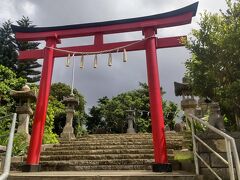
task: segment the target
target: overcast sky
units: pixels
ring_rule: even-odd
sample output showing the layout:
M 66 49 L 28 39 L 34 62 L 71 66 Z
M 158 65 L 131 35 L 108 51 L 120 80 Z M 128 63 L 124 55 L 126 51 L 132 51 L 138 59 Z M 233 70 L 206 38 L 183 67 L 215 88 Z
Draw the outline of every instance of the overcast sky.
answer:
M 166 1 L 160 0 L 84 0 L 6 0 L 0 0 L 0 24 L 9 18 L 13 22 L 23 16 L 28 16 L 36 26 L 50 26 L 76 24 L 120 19 L 138 17 L 162 13 L 180 8 L 196 2 L 192 0 L 170 0 Z M 75 87 L 84 95 L 88 108 L 95 104 L 98 98 L 105 96 L 111 97 L 125 91 L 136 89 L 138 86 L 138 82 L 147 82 L 145 53 L 144 51 L 128 52 L 128 63 L 123 63 L 121 58 L 123 54 L 113 54 L 113 67 L 107 67 L 107 55 L 102 55 L 98 57 L 98 68 L 93 69 L 93 57 L 87 57 L 85 61 L 85 67 L 83 70 L 79 68 L 79 58 L 76 62 L 75 81 Z M 190 56 L 188 51 L 183 47 L 174 48 L 158 49 L 158 61 L 161 85 L 167 93 L 163 98 L 177 102 L 181 99 L 175 97 L 174 92 L 173 82 L 176 81 L 180 82 L 185 72 L 184 63 Z M 217 12 L 221 9 L 226 9 L 225 0 L 199 0 L 198 16 L 193 18 L 192 24 L 172 28 L 160 29 L 157 35 L 159 37 L 186 35 L 190 33 L 192 28 L 197 28 L 197 21 L 199 21 L 200 15 L 205 10 L 213 12 Z M 54 72 L 52 82 L 63 82 L 71 85 L 71 74 L 72 68 L 65 68 L 65 59 L 59 57 L 55 62 Z M 104 41 L 107 42 L 142 39 L 142 32 L 135 32 L 133 33 L 125 33 L 113 35 L 108 35 L 104 37 Z M 59 47 L 89 44 L 93 43 L 93 37 L 75 38 L 74 39 L 62 40 L 62 44 Z

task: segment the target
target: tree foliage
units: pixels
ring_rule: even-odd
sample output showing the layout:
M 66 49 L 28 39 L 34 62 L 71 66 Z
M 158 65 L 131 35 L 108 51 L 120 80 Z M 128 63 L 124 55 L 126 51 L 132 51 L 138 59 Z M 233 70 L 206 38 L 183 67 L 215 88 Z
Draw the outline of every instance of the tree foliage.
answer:
M 121 133 L 126 132 L 127 127 L 127 123 L 126 118 L 127 110 L 135 110 L 135 122 L 136 128 L 138 132 L 151 132 L 151 120 L 149 114 L 149 107 L 150 109 L 149 100 L 148 87 L 146 83 L 140 83 L 140 88 L 135 90 L 124 93 L 122 93 L 111 99 L 107 97 L 99 98 L 97 106 L 93 106 L 90 110 L 86 125 L 89 132 L 94 133 Z M 177 107 L 174 103 L 168 103 L 164 101 L 163 105 L 166 113 L 164 113 L 166 119 L 165 123 L 174 123 L 174 118 L 176 117 Z M 171 114 L 170 116 L 170 111 L 175 111 Z
M 238 118 L 240 117 L 240 71 L 239 72 L 240 63 L 240 1 L 238 0 L 233 3 L 231 0 L 227 0 L 228 10 L 224 13 L 223 11 L 214 14 L 206 12 L 201 15 L 201 19 L 199 23 L 200 28 L 192 31 L 192 38 L 188 41 L 184 42 L 186 46 L 191 52 L 193 56 L 185 63 L 187 70 L 186 75 L 190 82 L 195 94 L 204 97 L 209 97 L 215 101 L 219 101 L 224 114 L 230 119 L 234 119 L 234 116 Z
M 4 65 L 4 66 L 8 67 L 16 73 L 17 77 L 21 77 L 27 79 L 28 82 L 36 82 L 40 80 L 40 71 L 35 68 L 40 68 L 41 66 L 37 61 L 36 59 L 31 59 L 27 61 L 21 62 L 17 60 L 18 52 L 19 51 L 30 49 L 37 49 L 37 48 L 39 44 L 38 42 L 20 42 L 16 41 L 15 36 L 14 37 L 11 27 L 12 23 L 11 21 L 7 21 L 2 24 L 2 26 L 0 29 L 0 64 Z M 22 27 L 34 27 L 34 26 L 30 20 L 30 19 L 26 17 L 21 17 L 23 18 L 19 20 L 18 19 L 17 24 Z
M 14 112 L 15 103 L 13 98 L 10 95 L 10 91 L 13 90 L 20 90 L 26 82 L 26 79 L 21 78 L 17 78 L 16 74 L 11 70 L 9 68 L 5 67 L 2 65 L 0 65 L 0 117 L 7 116 Z M 9 118 L 7 118 L 1 119 L 0 124 L 0 137 L 1 135 L 0 141 L 0 145 L 2 145 L 6 146 L 8 142 L 8 137 L 10 132 L 10 128 L 12 123 L 12 120 L 10 116 Z M 26 137 L 24 140 L 24 135 L 22 134 L 17 133 L 14 138 L 13 151 L 13 155 L 21 155 L 25 153 L 27 148 L 27 144 Z
M 26 82 L 26 79 L 19 77 L 21 78 L 17 78 L 16 74 L 11 70 L 9 68 L 5 67 L 2 65 L 0 65 L 0 116 L 4 116 L 7 115 L 14 110 L 14 101 L 12 97 L 10 95 L 10 91 L 13 90 L 20 90 Z

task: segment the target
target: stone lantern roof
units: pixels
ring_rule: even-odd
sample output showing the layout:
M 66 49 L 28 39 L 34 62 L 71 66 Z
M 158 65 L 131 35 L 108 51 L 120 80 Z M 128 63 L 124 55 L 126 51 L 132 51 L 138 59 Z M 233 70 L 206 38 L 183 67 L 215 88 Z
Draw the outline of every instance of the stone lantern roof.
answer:
M 10 95 L 17 99 L 24 98 L 34 100 L 38 99 L 37 98 L 37 93 L 35 91 L 31 91 L 28 85 L 24 85 L 22 88 L 22 90 L 18 91 L 12 90 L 10 91 Z
M 190 96 L 192 95 L 192 90 L 188 83 L 184 83 L 174 82 L 175 91 L 175 95 L 178 96 L 183 96 L 181 95 Z
M 73 96 L 75 95 L 71 95 L 68 97 L 63 97 L 63 99 L 62 103 L 66 105 L 71 104 L 75 106 L 79 105 L 79 100 L 75 97 Z

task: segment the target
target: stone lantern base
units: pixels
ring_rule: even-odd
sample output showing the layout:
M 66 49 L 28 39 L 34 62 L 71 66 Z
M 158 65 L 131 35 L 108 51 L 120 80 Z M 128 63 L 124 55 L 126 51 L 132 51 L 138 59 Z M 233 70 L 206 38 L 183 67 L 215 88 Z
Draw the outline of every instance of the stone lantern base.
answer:
M 31 137 L 29 133 L 29 126 L 30 114 L 26 114 L 28 113 L 24 114 L 19 114 L 18 116 L 19 122 L 18 126 L 17 133 L 25 135 L 23 136 L 26 137 L 26 141 L 29 142 L 30 142 L 30 139 Z
M 62 133 L 61 134 L 61 138 L 69 140 L 76 139 L 75 134 L 74 136 L 74 131 L 73 127 L 69 126 L 65 126 Z

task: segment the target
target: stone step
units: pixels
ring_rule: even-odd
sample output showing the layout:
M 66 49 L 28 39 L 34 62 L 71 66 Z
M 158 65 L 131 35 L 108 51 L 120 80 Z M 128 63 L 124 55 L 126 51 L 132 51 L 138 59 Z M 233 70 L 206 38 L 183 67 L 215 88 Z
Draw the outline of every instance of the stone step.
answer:
M 62 156 L 57 155 L 45 156 L 41 156 L 41 161 L 59 161 L 80 160 L 108 160 L 125 159 L 130 159 L 128 160 L 135 159 L 154 159 L 153 154 L 102 154 L 98 155 L 60 155 Z M 175 157 L 172 155 L 167 156 L 172 159 Z
M 131 147 L 131 149 L 141 148 L 142 147 L 145 149 L 147 145 L 147 147 L 152 149 L 153 148 L 152 144 L 146 144 L 142 145 L 141 143 L 129 143 L 123 144 L 119 143 L 111 144 L 96 144 L 93 143 L 89 144 L 77 144 L 65 145 L 67 144 L 59 145 L 54 145 L 54 147 L 49 149 L 54 150 L 77 150 L 90 149 L 88 150 L 95 149 L 128 149 L 128 147 Z M 173 142 L 171 143 L 167 143 L 167 147 L 168 149 L 172 149 L 177 150 L 182 149 L 182 143 L 180 142 Z
M 118 134 L 114 133 L 116 134 L 89 134 L 82 136 L 85 137 L 142 137 L 140 136 L 144 137 L 149 136 L 147 137 L 152 137 L 152 133 L 140 133 L 130 134 L 124 133 Z M 177 133 L 174 131 L 166 131 L 165 134 L 166 136 L 179 135 L 185 135 L 182 133 Z
M 88 166 L 90 165 L 80 166 L 70 166 L 62 164 L 53 165 L 51 164 L 49 165 L 42 165 L 42 170 L 47 171 L 67 171 L 79 171 L 102 170 L 137 170 L 151 170 L 151 165 L 94 165 Z
M 86 135 L 76 138 L 79 139 L 97 139 L 95 138 L 100 139 L 152 139 L 152 135 L 151 134 L 149 135 L 142 136 L 137 134 L 135 135 L 120 135 L 116 134 L 118 135 L 113 135 L 109 134 L 110 135 Z M 172 134 L 173 133 L 169 134 L 165 134 L 167 135 L 165 137 L 169 139 L 174 138 L 179 138 L 187 136 L 188 136 L 190 135 L 185 135 L 174 133 L 176 134 Z
M 127 137 L 83 137 L 72 140 L 71 141 L 71 142 L 80 141 L 94 141 L 98 140 L 107 141 L 111 141 L 118 140 L 129 141 L 133 140 L 132 141 L 138 140 L 136 141 L 145 140 L 152 140 L 152 137 L 129 137 L 125 136 Z M 183 140 L 184 138 L 183 136 L 179 135 L 178 136 L 174 136 L 166 137 L 166 140 L 172 140 L 177 139 L 175 140 L 179 139 Z M 58 139 L 62 142 L 69 142 L 69 140 L 63 139 Z
M 55 147 L 58 146 L 71 146 L 84 145 L 82 146 L 89 145 L 143 145 L 143 144 L 147 145 L 151 145 L 152 143 L 152 141 L 151 140 L 143 141 L 120 141 L 114 140 L 116 141 L 94 141 L 96 142 L 88 141 L 84 142 L 80 141 L 70 142 L 62 144 L 60 143 L 61 144 L 56 144 Z M 168 141 L 165 143 L 170 144 L 174 144 L 172 143 L 180 144 L 183 142 L 178 140 L 174 140 L 172 141 Z
M 139 164 L 133 164 L 131 161 L 127 160 L 120 160 L 112 162 L 104 161 L 84 161 L 80 160 L 82 161 L 43 161 L 39 164 L 41 164 L 41 171 L 77 171 L 98 170 L 151 170 L 151 164 L 154 160 L 141 160 L 137 161 Z M 11 166 L 11 171 L 21 171 L 24 164 L 25 163 L 12 163 Z M 136 163 L 136 159 L 135 162 Z
M 196 176 L 196 175 L 181 171 L 179 171 L 168 173 L 156 173 L 149 171 L 138 171 L 134 170 L 136 171 L 73 171 L 75 172 L 70 171 L 66 172 L 67 171 L 47 172 L 37 172 L 31 173 L 15 172 L 11 172 L 9 178 L 8 176 L 8 180 L 76 180 L 129 180 L 200 180 L 204 179 L 200 176 Z
M 97 137 L 97 138 L 101 137 L 105 137 L 109 138 L 114 137 L 152 137 L 152 134 L 150 133 L 140 133 L 132 134 L 128 134 L 124 133 L 126 134 L 89 134 L 82 136 L 85 137 Z
M 48 150 L 41 153 L 41 155 L 73 155 L 82 155 L 99 154 L 153 154 L 153 149 L 151 148 L 147 149 L 106 149 L 88 150 L 76 150 L 58 151 L 50 151 Z
M 107 165 L 147 165 L 151 164 L 154 160 L 153 161 L 153 157 L 146 157 L 146 159 L 135 159 L 134 157 L 131 159 L 130 160 L 127 156 L 126 158 L 128 159 L 100 159 L 102 158 L 90 160 L 88 158 L 87 160 L 83 159 L 77 159 L 66 161 L 67 160 L 53 161 L 46 160 L 41 160 L 41 165 L 58 164 L 64 164 L 70 166 L 90 166 Z
M 154 161 L 155 160 L 145 159 L 131 159 L 133 160 L 126 159 L 122 159 L 120 160 L 97 160 L 93 161 L 87 160 L 62 161 L 42 161 L 40 162 L 41 166 L 41 171 L 78 171 L 97 170 L 152 170 L 151 165 Z M 11 165 L 11 171 L 21 171 L 22 167 L 25 163 L 23 162 L 13 162 Z M 168 161 L 172 164 L 173 170 L 180 170 L 181 166 L 179 162 L 174 160 L 170 160 Z
M 51 151 L 68 150 L 82 150 L 105 149 L 141 149 L 141 148 L 145 149 L 147 148 L 152 149 L 153 147 L 153 145 L 149 144 L 150 145 L 135 144 L 125 145 L 119 144 L 111 145 L 113 144 L 107 145 L 99 145 L 91 144 L 89 145 L 61 145 L 63 146 L 55 145 L 55 146 L 51 148 L 47 148 L 46 151 L 50 150 Z M 167 143 L 167 147 L 168 149 L 181 150 L 182 148 L 182 143 Z
M 89 150 L 106 149 L 142 149 L 140 148 L 145 149 L 149 149 L 147 148 L 152 149 L 153 147 L 152 143 L 151 145 L 143 145 L 139 144 L 137 145 L 102 145 L 94 146 L 96 145 L 82 146 L 73 146 L 75 147 L 68 146 L 54 145 L 54 146 L 50 148 L 46 148 L 45 152 L 46 151 L 61 151 L 64 150 L 62 151 L 70 150 L 68 151 L 73 150 Z
M 152 143 L 152 139 L 114 139 L 110 140 L 104 139 L 89 139 L 85 140 L 77 139 L 78 140 L 70 141 L 66 141 L 62 140 L 61 139 L 60 144 L 71 144 L 88 143 L 103 143 L 107 142 L 109 143 L 120 142 L 124 143 L 127 142 L 131 143 L 130 142 L 134 143 L 137 142 L 145 144 L 146 143 Z M 166 139 L 166 142 L 178 142 L 180 141 L 181 142 L 185 140 L 181 138 L 174 138 L 172 139 Z
M 92 144 L 90 143 L 95 144 L 111 144 L 120 143 L 124 144 L 131 143 L 133 144 L 136 143 L 140 144 L 138 143 L 147 144 L 152 144 L 152 140 L 151 139 L 137 140 L 134 139 L 122 140 L 117 139 L 113 140 L 100 140 L 96 139 L 96 140 L 79 141 L 60 141 L 60 144 L 63 145 L 70 144 L 68 145 L 75 144 Z M 174 141 L 179 141 L 179 139 L 178 139 Z
M 80 140 L 95 139 L 109 139 L 107 140 L 116 139 L 152 139 L 152 134 L 144 134 L 139 133 L 135 134 L 95 134 L 85 135 L 74 140 L 82 139 Z M 183 138 L 184 136 L 183 134 L 175 133 L 176 132 L 172 133 L 172 132 L 170 133 L 165 133 L 166 137 L 166 139 L 179 138 Z M 59 139 L 64 141 L 64 139 L 61 138 Z

